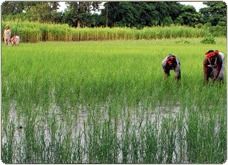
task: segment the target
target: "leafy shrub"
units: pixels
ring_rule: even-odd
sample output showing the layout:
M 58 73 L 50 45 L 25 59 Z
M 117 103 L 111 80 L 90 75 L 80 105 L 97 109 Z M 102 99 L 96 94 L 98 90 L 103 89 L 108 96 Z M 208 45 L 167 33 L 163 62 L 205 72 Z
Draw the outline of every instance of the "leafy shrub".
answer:
M 203 39 L 202 41 L 201 39 L 201 43 L 206 44 L 215 44 L 216 42 L 214 37 L 212 36 L 214 35 L 209 34 L 211 35 L 206 35 Z

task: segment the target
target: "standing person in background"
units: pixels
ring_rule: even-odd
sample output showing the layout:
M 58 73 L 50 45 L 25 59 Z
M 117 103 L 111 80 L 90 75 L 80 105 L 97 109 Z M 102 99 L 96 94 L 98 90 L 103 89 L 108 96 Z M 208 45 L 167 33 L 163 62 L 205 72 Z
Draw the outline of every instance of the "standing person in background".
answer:
M 9 45 L 10 44 L 11 36 L 11 30 L 9 26 L 7 25 L 4 31 L 4 41 L 6 45 Z
M 181 78 L 180 62 L 179 61 L 176 57 L 175 55 L 171 54 L 169 54 L 162 62 L 162 67 L 164 71 L 164 77 L 166 80 L 169 75 L 170 77 L 170 70 L 174 70 L 175 74 L 175 78 L 176 80 L 180 80 Z
M 206 83 L 210 80 L 208 79 L 211 78 L 213 82 L 217 80 L 222 81 L 224 80 L 224 54 L 221 52 L 217 50 L 209 50 L 209 51 L 205 53 L 205 58 L 203 62 L 204 80 Z

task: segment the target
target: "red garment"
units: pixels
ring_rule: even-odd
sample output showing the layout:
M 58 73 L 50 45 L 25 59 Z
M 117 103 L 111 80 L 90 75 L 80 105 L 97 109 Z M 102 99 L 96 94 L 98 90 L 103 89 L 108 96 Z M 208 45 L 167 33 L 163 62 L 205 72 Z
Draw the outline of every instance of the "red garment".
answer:
M 175 57 L 174 56 L 170 56 L 170 58 L 169 56 L 166 63 L 170 65 L 174 63 L 175 61 Z
M 205 54 L 207 59 L 208 59 L 217 55 L 218 55 L 219 51 L 218 50 L 208 53 Z
M 209 77 L 213 79 L 214 80 L 216 80 L 218 77 L 221 70 L 223 61 L 220 55 L 219 56 L 219 51 L 217 50 L 212 52 L 206 53 L 204 54 L 206 55 L 203 63 L 204 69 L 204 78 L 207 82 L 209 79 Z M 217 70 L 217 74 L 216 75 L 212 74 L 213 69 L 216 69 Z M 214 68 L 211 67 L 214 66 Z M 214 57 L 216 58 L 213 58 Z

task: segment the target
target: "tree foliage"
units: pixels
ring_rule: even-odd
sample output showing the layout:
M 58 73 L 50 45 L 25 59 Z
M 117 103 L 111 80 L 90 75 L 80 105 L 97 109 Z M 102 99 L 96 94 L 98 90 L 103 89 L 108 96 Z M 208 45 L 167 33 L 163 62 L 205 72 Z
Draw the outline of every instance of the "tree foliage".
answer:
M 13 15 L 17 14 L 22 13 L 25 7 L 24 3 L 20 2 L 21 3 L 10 1 L 6 1 L 2 3 L 2 13 L 3 17 L 5 15 Z
M 204 3 L 207 7 L 200 9 L 200 13 L 202 13 L 202 15 L 204 23 L 209 23 L 213 26 L 220 25 L 225 26 L 226 24 L 227 17 L 226 10 L 226 6 L 225 2 L 204 2 Z
M 189 5 L 183 5 L 180 11 L 180 13 L 176 20 L 176 22 L 182 25 L 185 25 L 194 26 L 202 22 L 201 16 L 200 12 L 199 14 L 194 7 Z
M 7 1 L 2 4 L 2 14 L 3 20 L 7 19 L 11 20 L 16 19 L 44 22 L 66 23 L 71 26 L 78 27 L 95 27 L 99 26 L 120 27 L 135 27 L 140 28 L 148 26 L 165 26 L 173 24 L 176 24 L 192 26 L 198 26 L 204 24 L 209 24 L 213 26 L 217 26 L 226 27 L 226 4 L 223 2 L 204 2 L 206 7 L 197 12 L 193 6 L 189 6 L 183 5 L 178 2 L 173 2 L 163 1 L 158 2 L 134 1 L 126 2 L 128 1 L 117 1 L 101 2 L 84 1 L 75 2 L 77 1 L 65 2 L 67 6 L 66 10 L 62 12 L 58 11 L 60 3 L 51 1 L 49 2 L 45 2 L 37 1 L 39 2 L 13 1 Z M 103 9 L 100 8 L 102 5 Z
M 172 24 L 179 13 L 181 5 L 179 3 L 175 2 L 108 2 L 104 4 L 105 8 L 102 10 L 101 15 L 102 16 L 106 19 L 106 26 L 119 26 L 136 27 L 140 27 L 156 25 L 167 25 Z
M 91 15 L 92 17 L 91 11 L 95 11 L 98 10 L 100 2 L 85 2 L 79 1 L 81 2 L 67 2 L 68 7 L 64 14 L 64 22 L 65 22 L 71 25 L 71 26 L 80 27 L 86 26 L 91 20 Z
M 48 22 L 53 22 L 55 17 L 57 13 L 57 10 L 59 6 L 58 3 L 54 2 L 26 2 L 30 4 L 28 4 L 25 10 L 29 20 L 33 21 Z
M 59 3 L 57 2 L 30 2 L 22 1 L 24 2 L 14 1 L 11 2 L 4 2 L 2 6 L 2 11 L 3 19 L 9 17 L 11 18 L 24 19 L 31 21 L 50 22 L 55 22 L 56 17 L 58 14 L 57 9 L 58 11 L 59 5 Z

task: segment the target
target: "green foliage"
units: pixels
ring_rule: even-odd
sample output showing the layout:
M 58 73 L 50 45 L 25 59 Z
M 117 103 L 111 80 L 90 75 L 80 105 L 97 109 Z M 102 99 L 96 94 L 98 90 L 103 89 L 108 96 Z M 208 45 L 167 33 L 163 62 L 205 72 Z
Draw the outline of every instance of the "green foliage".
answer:
M 204 2 L 205 5 L 207 5 L 207 7 L 200 9 L 200 13 L 202 14 L 204 24 L 204 28 L 210 33 L 214 36 L 226 36 L 227 30 L 227 25 L 226 27 L 227 21 L 227 17 L 226 19 L 227 14 L 226 13 L 227 7 L 225 3 L 226 2 Z M 209 35 L 203 42 L 208 43 L 214 43 L 213 39 L 214 38 Z
M 103 16 L 106 20 L 106 26 L 115 27 L 115 26 L 134 27 L 139 27 L 152 26 L 154 25 L 159 26 L 164 25 L 168 25 L 172 24 L 178 15 L 180 10 L 181 6 L 179 3 L 175 2 L 108 2 L 104 4 L 105 8 L 101 11 L 101 16 Z
M 215 36 L 226 36 L 227 31 L 226 26 L 220 25 L 214 26 L 210 26 L 210 25 L 207 27 L 210 33 Z
M 183 6 L 181 9 L 181 13 L 179 15 L 176 20 L 176 23 L 183 25 L 195 26 L 196 25 L 200 23 L 201 23 L 201 15 L 198 13 L 197 12 L 193 6 L 190 6 L 186 5 L 188 6 Z
M 185 37 L 190 38 L 196 38 L 204 36 L 204 30 L 202 29 L 195 28 L 184 26 L 168 26 L 158 27 L 160 26 L 152 27 L 147 27 L 142 29 L 128 28 L 121 28 L 115 27 L 117 28 L 72 28 L 65 24 L 49 24 L 43 23 L 43 24 L 36 22 L 26 22 L 28 21 L 23 22 L 19 21 L 10 22 L 6 21 L 7 22 L 2 22 L 2 28 L 3 26 L 2 33 L 6 24 L 10 25 L 13 34 L 16 33 L 21 37 L 21 42 L 28 42 L 33 41 L 31 42 L 46 41 L 74 41 L 97 40 L 125 40 L 146 39 L 150 40 L 151 39 L 174 38 L 181 38 Z
M 98 10 L 99 4 L 102 2 L 67 2 L 68 6 L 69 6 L 65 12 L 64 15 L 64 22 L 66 22 L 70 25 L 74 27 L 83 27 L 89 24 L 91 15 L 93 15 L 89 12 Z
M 212 36 L 214 35 L 209 34 L 207 35 L 202 39 L 204 40 L 201 40 L 201 43 L 206 44 L 215 44 L 216 42 L 214 37 Z
M 215 83 L 206 85 L 203 84 L 202 67 L 202 61 L 207 50 L 211 49 L 211 45 L 201 44 L 199 39 L 191 38 L 189 44 L 182 43 L 176 44 L 179 39 L 116 41 L 54 42 L 43 42 L 35 44 L 23 43 L 18 47 L 10 47 L 2 45 L 2 145 L 2 160 L 6 163 L 37 163 L 41 164 L 48 163 L 62 163 L 66 164 L 89 163 L 148 163 L 152 164 L 169 163 L 190 163 L 207 164 L 223 163 L 226 159 L 227 148 L 226 109 L 226 78 L 224 84 Z M 175 83 L 173 72 L 167 81 L 163 81 L 163 72 L 161 66 L 161 61 L 170 52 L 174 52 L 181 61 L 182 79 L 179 83 Z M 217 44 L 213 45 L 213 48 L 226 52 L 226 38 L 218 38 Z
M 4 2 L 2 6 L 2 17 L 4 21 L 23 20 L 46 22 L 65 23 L 74 27 L 113 27 L 133 27 L 140 28 L 154 26 L 168 26 L 173 24 L 193 26 L 194 27 L 199 24 L 204 24 L 209 23 L 213 26 L 221 26 L 226 27 L 226 4 L 223 2 L 204 2 L 207 7 L 201 9 L 198 13 L 193 6 L 183 5 L 178 2 L 103 2 L 66 2 L 67 6 L 66 10 L 62 12 L 58 11 L 59 6 L 59 2 L 19 2 Z M 103 10 L 100 6 L 104 6 Z
M 2 15 L 4 20 L 10 20 L 8 21 L 17 20 L 37 21 L 42 22 L 52 22 L 57 21 L 56 18 L 59 17 L 57 10 L 59 6 L 58 2 L 6 2 L 4 3 L 3 4 L 3 11 Z
M 226 25 L 227 17 L 226 19 L 227 13 L 226 14 L 227 7 L 225 2 L 204 2 L 205 5 L 207 5 L 207 7 L 200 9 L 200 13 L 201 13 L 203 17 L 204 23 L 209 23 L 213 26 L 215 26 L 219 24 L 219 22 L 223 22 L 224 25 Z
M 22 13 L 25 7 L 24 8 L 24 3 L 18 2 L 8 2 L 10 1 L 6 2 L 8 1 L 2 3 L 2 13 L 3 17 L 6 15 L 12 14 L 13 15 L 17 14 Z

